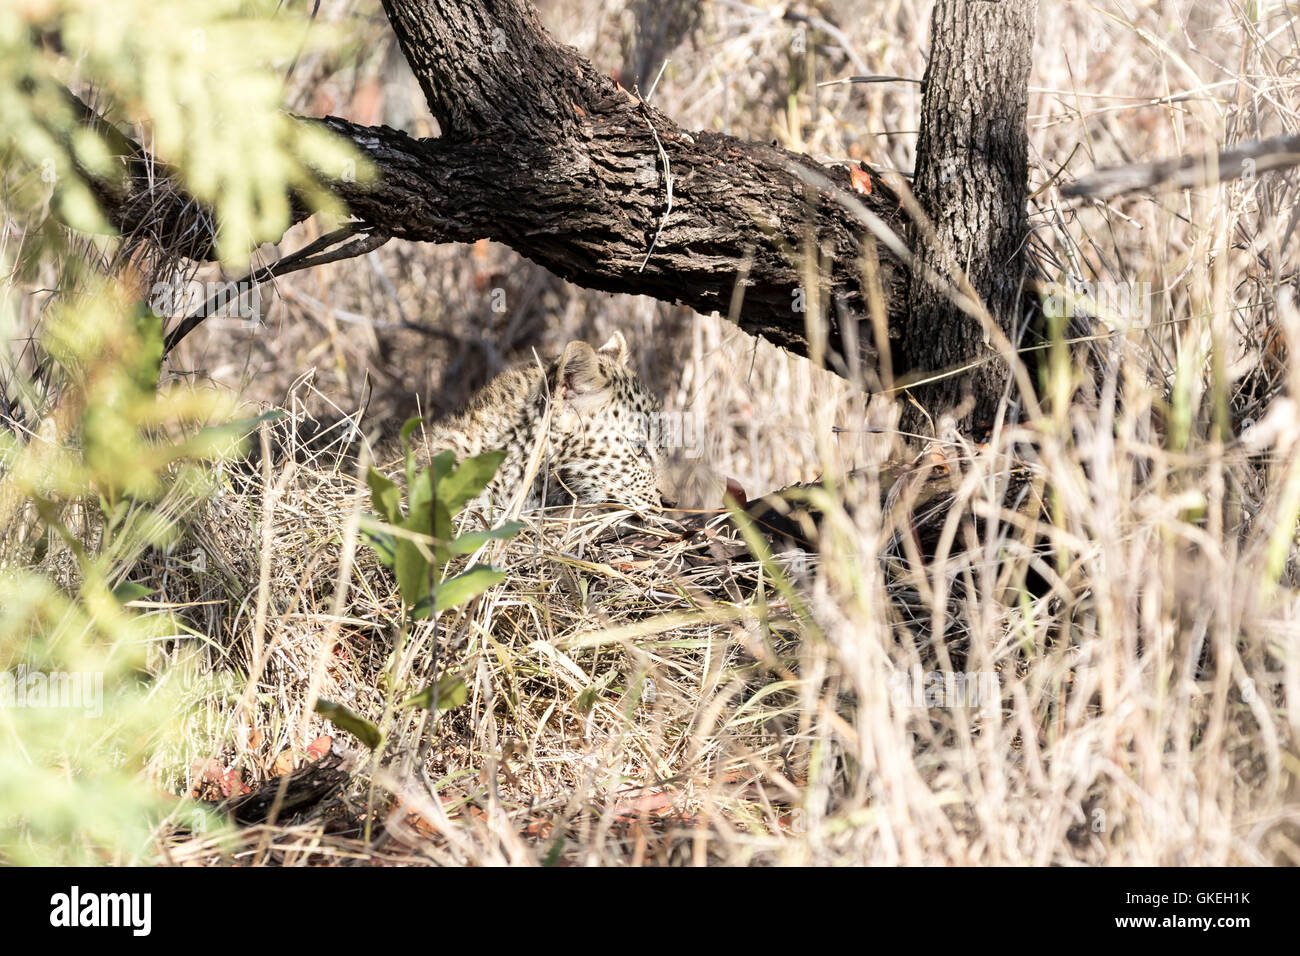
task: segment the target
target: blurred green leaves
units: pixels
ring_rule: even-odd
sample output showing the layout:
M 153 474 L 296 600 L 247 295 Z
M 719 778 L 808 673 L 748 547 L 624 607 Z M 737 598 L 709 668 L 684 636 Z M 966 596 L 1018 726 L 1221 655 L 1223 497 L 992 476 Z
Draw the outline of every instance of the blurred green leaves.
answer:
M 112 284 L 86 282 L 79 294 L 58 298 L 46 312 L 41 336 L 48 403 L 31 409 L 42 416 L 31 434 L 0 428 L 0 861 L 21 863 L 132 863 L 151 858 L 153 832 L 165 815 L 180 806 L 148 772 L 161 749 L 178 750 L 179 716 L 196 700 L 196 678 L 184 664 L 184 647 L 162 673 L 154 675 L 151 649 L 184 631 L 169 609 L 148 606 L 149 590 L 129 578 L 147 552 L 176 542 L 182 520 L 205 499 L 213 484 L 210 467 L 193 459 L 233 451 L 238 435 L 228 423 L 236 406 L 213 390 L 158 386 L 161 323 Z M 15 382 L 22 370 L 11 367 L 7 373 Z
M 14 280 L 33 279 L 36 294 L 4 296 L 0 324 L 11 343 L 33 338 L 26 363 L 20 346 L 0 371 L 13 420 L 0 430 L 0 863 L 130 863 L 150 860 L 158 822 L 184 806 L 164 792 L 174 788 L 174 762 L 187 759 L 183 717 L 204 695 L 187 665 L 186 626 L 131 579 L 142 559 L 155 560 L 180 538 L 184 521 L 220 484 L 209 460 L 230 454 L 261 417 L 240 419 L 233 398 L 184 383 L 159 384 L 163 344 L 162 320 L 140 303 L 129 269 L 120 284 L 101 273 L 112 243 L 71 240 L 59 222 L 86 233 L 111 233 L 90 183 L 109 192 L 125 181 L 128 134 L 175 175 L 175 185 L 216 215 L 218 253 L 227 267 L 241 267 L 258 242 L 279 238 L 289 223 L 291 194 L 320 209 L 335 210 L 323 180 L 366 177 L 367 169 L 346 143 L 285 113 L 284 79 L 292 61 L 337 39 L 297 0 L 18 0 L 0 5 L 0 149 L 5 171 L 4 209 L 10 238 L 0 256 Z M 77 95 L 113 126 L 88 126 Z M 158 668 L 158 647 L 168 647 L 167 668 Z M 90 699 L 61 692 L 90 686 Z
M 339 41 L 328 26 L 310 19 L 303 4 L 251 0 L 29 0 L 0 5 L 0 149 L 14 175 L 6 201 L 12 213 L 25 208 L 37 220 L 47 208 L 75 230 L 102 233 L 111 231 L 86 183 L 85 175 L 111 180 L 124 172 L 113 145 L 82 123 L 68 91 L 93 85 L 96 107 L 121 128 L 134 127 L 155 156 L 175 169 L 182 188 L 216 212 L 218 226 L 217 251 L 226 266 L 242 268 L 257 243 L 279 239 L 289 224 L 291 189 L 316 210 L 341 211 L 321 182 L 331 178 L 366 178 L 368 167 L 350 146 L 322 128 L 296 121 L 284 111 L 284 75 L 296 57 Z

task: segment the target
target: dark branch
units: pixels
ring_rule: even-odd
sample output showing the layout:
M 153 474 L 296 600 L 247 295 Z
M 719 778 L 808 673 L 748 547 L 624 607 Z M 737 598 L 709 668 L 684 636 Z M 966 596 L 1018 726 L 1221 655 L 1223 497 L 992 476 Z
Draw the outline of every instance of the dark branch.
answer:
M 272 279 L 327 263 L 364 255 L 383 245 L 389 237 L 378 233 L 366 235 L 335 249 L 328 248 L 357 234 L 356 226 L 347 226 L 320 237 L 303 248 L 284 256 L 275 262 L 228 284 L 212 296 L 168 333 L 164 345 L 164 355 L 168 354 L 195 328 L 205 319 L 216 313 L 225 303 L 236 302 L 251 290 Z
M 1300 134 L 1251 142 L 1224 152 L 1184 156 L 1100 170 L 1060 189 L 1063 196 L 1107 199 L 1137 191 L 1159 187 L 1176 188 L 1190 188 L 1228 181 L 1274 169 L 1300 165 Z
M 876 257 L 890 319 L 899 319 L 897 289 L 904 272 L 896 237 L 877 243 L 863 227 L 863 208 L 879 234 L 898 225 L 899 199 L 874 173 L 865 176 L 769 145 L 709 132 L 689 133 L 546 34 L 529 5 L 512 0 L 384 0 L 385 9 L 445 135 L 421 141 L 388 127 L 365 127 L 335 118 L 315 120 L 352 143 L 376 171 L 369 181 L 327 180 L 325 185 L 346 204 L 357 229 L 420 242 L 497 240 L 575 284 L 606 291 L 639 294 L 731 315 L 741 327 L 800 354 L 818 353 L 839 372 L 874 367 L 876 353 L 863 290 L 864 259 Z M 212 216 L 173 182 L 160 189 L 156 170 L 99 192 L 111 220 L 126 233 L 144 232 L 175 243 L 170 251 L 199 260 L 212 256 Z M 809 343 L 805 301 L 822 308 L 826 340 Z M 148 168 L 147 154 L 128 140 L 134 168 Z M 819 289 L 801 289 L 807 274 L 818 274 Z M 667 170 L 672 169 L 673 205 L 667 210 Z M 809 254 L 819 257 L 818 269 L 803 268 Z M 308 215 L 299 204 L 293 211 L 294 223 Z

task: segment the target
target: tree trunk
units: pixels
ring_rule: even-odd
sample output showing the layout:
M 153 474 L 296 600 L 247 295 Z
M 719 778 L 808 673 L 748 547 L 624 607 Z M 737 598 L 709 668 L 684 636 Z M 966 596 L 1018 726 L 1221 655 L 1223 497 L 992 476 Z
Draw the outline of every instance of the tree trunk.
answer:
M 1027 87 L 1038 0 L 936 0 L 931 23 L 931 49 L 925 80 L 913 191 L 934 229 L 913 224 L 909 244 L 917 258 L 909 278 L 906 318 L 901 327 L 900 366 L 911 380 L 931 380 L 908 390 L 936 424 L 942 414 L 951 412 L 960 431 L 978 434 L 990 427 L 1010 369 L 998 350 L 998 335 L 986 326 L 991 321 L 1013 343 L 1020 315 L 1025 271 L 1027 148 Z M 909 401 L 904 416 L 905 427 L 928 431 L 928 418 Z M 953 287 L 977 298 L 983 306 L 954 303 Z

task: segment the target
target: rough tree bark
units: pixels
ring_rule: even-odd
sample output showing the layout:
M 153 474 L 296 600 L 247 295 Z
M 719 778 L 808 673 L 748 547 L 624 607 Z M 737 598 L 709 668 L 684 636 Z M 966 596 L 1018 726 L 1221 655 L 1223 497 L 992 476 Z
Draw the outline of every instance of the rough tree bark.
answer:
M 899 351 L 900 364 L 913 378 L 932 379 L 911 389 L 912 397 L 934 417 L 946 410 L 956 411 L 956 423 L 962 431 L 979 433 L 990 426 L 1010 368 L 999 354 L 997 333 L 987 326 L 991 321 L 1012 342 L 1021 309 L 1026 264 L 1027 90 L 1038 0 L 936 0 L 931 22 L 931 47 L 925 81 L 913 191 L 933 228 L 915 223 L 908 234 L 919 266 L 911 271 Z M 904 413 L 904 426 L 925 431 L 929 422 L 911 402 Z M 963 289 L 984 305 L 955 303 L 945 286 Z
M 527 0 L 383 0 L 383 6 L 441 132 L 437 139 L 419 140 L 387 127 L 365 127 L 332 117 L 317 120 L 356 145 L 377 170 L 373 182 L 323 175 L 362 231 L 416 241 L 497 240 L 575 284 L 607 291 L 641 294 L 731 316 L 744 329 L 853 378 L 876 367 L 877 356 L 864 287 L 864 261 L 878 264 L 894 346 L 895 370 L 932 369 L 984 351 L 976 325 L 953 311 L 940 285 L 909 283 L 910 253 L 895 231 L 903 220 L 899 197 L 874 173 L 827 165 L 777 147 L 710 132 L 688 132 L 548 35 Z M 939 0 L 922 127 L 917 192 L 939 227 L 933 242 L 923 244 L 924 261 L 946 276 L 962 264 L 1000 322 L 1008 315 L 1024 224 L 1025 88 L 1035 0 Z M 165 233 L 177 254 L 200 259 L 211 255 L 211 217 L 175 187 L 161 190 L 133 143 L 135 175 L 99 195 L 110 216 L 124 232 Z M 976 389 L 997 388 L 997 372 L 980 371 Z M 809 322 L 802 303 L 817 304 L 823 323 Z M 944 178 L 948 158 L 955 158 L 958 177 Z M 803 288 L 809 274 L 819 273 L 817 290 Z M 804 268 L 809 252 L 818 258 L 818 269 Z
M 636 292 L 691 305 L 698 311 L 730 312 L 738 283 L 743 296 L 736 318 L 742 327 L 801 354 L 821 357 L 843 373 L 876 362 L 862 291 L 863 225 L 834 194 L 860 199 L 883 220 L 897 217 L 898 202 L 881 182 L 866 196 L 855 196 L 847 169 L 826 167 L 777 147 L 707 132 L 689 133 L 547 34 L 530 3 L 511 0 L 384 0 L 384 9 L 441 130 L 443 147 L 474 145 L 477 155 L 465 172 L 474 178 L 472 224 L 572 282 L 609 291 Z M 826 274 L 817 294 L 801 289 L 804 249 L 822 255 Z M 802 304 L 827 305 L 825 342 L 811 343 Z M 883 268 L 888 288 L 898 277 L 894 258 L 886 252 Z
M 364 127 L 332 116 L 318 121 L 352 142 L 375 166 L 376 180 L 327 179 L 326 186 L 345 202 L 360 229 L 418 242 L 497 240 L 575 284 L 606 291 L 640 294 L 734 317 L 741 327 L 801 355 L 819 354 L 824 364 L 843 375 L 875 367 L 876 355 L 862 287 L 863 257 L 875 258 L 889 302 L 901 303 L 907 248 L 891 226 L 902 218 L 897 196 L 872 172 L 867 193 L 860 174 L 770 145 L 706 131 L 690 133 L 547 34 L 527 0 L 384 0 L 385 11 L 440 128 L 440 137 L 420 141 L 389 127 Z M 210 256 L 210 216 L 175 188 L 158 191 L 157 177 L 141 174 L 100 194 L 110 217 L 123 231 L 164 232 L 186 256 Z M 804 288 L 806 249 L 818 254 L 825 269 L 816 295 Z M 821 303 L 826 327 L 810 342 L 803 302 Z

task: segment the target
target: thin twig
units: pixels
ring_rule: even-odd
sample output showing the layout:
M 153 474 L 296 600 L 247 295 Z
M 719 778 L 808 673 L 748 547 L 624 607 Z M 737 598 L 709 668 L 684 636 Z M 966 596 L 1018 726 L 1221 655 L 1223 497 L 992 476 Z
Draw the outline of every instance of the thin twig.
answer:
M 168 354 L 195 328 L 224 302 L 229 301 L 233 289 L 235 300 L 257 286 L 269 280 L 317 266 L 366 254 L 382 246 L 390 237 L 381 233 L 368 233 L 353 241 L 330 251 L 314 254 L 356 234 L 359 226 L 349 225 L 322 236 L 301 249 L 285 256 L 270 265 L 254 271 L 219 290 L 168 334 L 164 346 L 164 355 Z
M 664 166 L 664 172 L 666 195 L 666 208 L 661 218 L 649 248 L 638 271 L 643 272 L 656 246 L 668 217 L 671 213 L 673 206 L 673 177 L 667 154 L 649 116 L 645 101 L 641 101 L 641 111 L 653 136 L 658 152 Z
M 643 101 L 649 103 L 653 96 L 659 82 L 670 60 L 665 58 L 657 75 Z
M 855 75 L 839 79 L 823 81 L 816 84 L 820 88 L 848 84 L 902 83 L 913 84 L 918 86 L 922 85 L 922 81 L 914 78 L 888 75 L 876 75 Z

